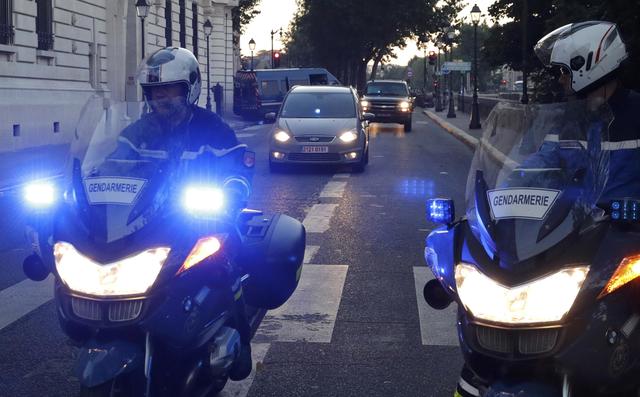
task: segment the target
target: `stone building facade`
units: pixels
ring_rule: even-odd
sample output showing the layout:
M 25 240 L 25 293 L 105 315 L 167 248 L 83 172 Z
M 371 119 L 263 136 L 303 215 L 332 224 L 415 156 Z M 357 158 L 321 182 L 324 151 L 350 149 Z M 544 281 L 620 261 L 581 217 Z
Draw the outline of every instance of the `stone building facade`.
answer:
M 69 142 L 82 107 L 90 96 L 97 94 L 119 101 L 135 101 L 142 97 L 135 81 L 135 74 L 142 56 L 141 21 L 136 15 L 135 0 L 0 0 L 0 152 L 13 151 L 35 146 L 63 144 Z M 178 46 L 182 45 L 196 53 L 201 65 L 203 88 L 199 104 L 206 106 L 206 40 L 202 26 L 208 17 L 214 28 L 210 38 L 210 71 L 212 88 L 218 82 L 225 87 L 225 109 L 232 109 L 233 78 L 237 65 L 237 49 L 234 48 L 231 15 L 232 8 L 238 5 L 238 0 L 147 0 L 151 7 L 145 22 L 145 54 L 168 45 Z

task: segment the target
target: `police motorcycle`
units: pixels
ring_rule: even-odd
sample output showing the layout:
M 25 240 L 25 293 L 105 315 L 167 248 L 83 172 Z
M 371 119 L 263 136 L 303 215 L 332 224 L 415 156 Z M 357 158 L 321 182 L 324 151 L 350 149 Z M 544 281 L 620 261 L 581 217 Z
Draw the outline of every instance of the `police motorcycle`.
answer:
M 424 287 L 424 298 L 431 307 L 441 310 L 457 302 L 457 332 L 465 363 L 456 392 L 456 396 L 561 396 L 636 395 L 639 386 L 640 350 L 640 197 L 607 197 L 605 191 L 609 178 L 611 150 L 623 148 L 625 144 L 607 141 L 613 116 L 608 106 L 586 101 L 546 105 L 498 104 L 488 118 L 468 176 L 465 214 L 456 220 L 453 199 L 429 199 L 426 204 L 427 220 L 442 224 L 426 238 L 425 259 L 434 277 Z
M 74 372 L 80 382 L 80 396 L 213 396 L 223 389 L 230 375 L 240 364 L 242 315 L 252 337 L 266 312 L 283 304 L 297 287 L 304 255 L 305 229 L 299 221 L 282 214 L 267 216 L 259 211 L 246 209 L 255 154 L 242 145 L 225 151 L 202 147 L 189 151 L 174 145 L 168 151 L 134 148 L 126 134 L 132 124 L 145 117 L 144 103 L 111 103 L 101 98 L 94 98 L 86 104 L 78 125 L 64 182 L 36 181 L 25 188 L 25 198 L 33 207 L 28 235 L 35 252 L 24 261 L 24 271 L 32 280 L 42 280 L 52 273 L 55 277 L 55 302 L 61 328 L 79 349 Z

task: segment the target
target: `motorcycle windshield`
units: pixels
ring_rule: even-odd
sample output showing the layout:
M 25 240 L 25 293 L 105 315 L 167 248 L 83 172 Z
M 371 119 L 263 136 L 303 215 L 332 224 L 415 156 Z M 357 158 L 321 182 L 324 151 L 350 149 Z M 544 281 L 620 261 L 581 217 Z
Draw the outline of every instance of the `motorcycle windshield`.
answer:
M 214 159 L 207 164 L 219 165 L 225 158 L 235 162 L 244 155 L 245 146 L 241 145 L 231 150 L 216 150 L 207 146 L 198 148 L 187 147 L 185 136 L 177 132 L 168 133 L 169 127 L 152 112 L 146 112 L 144 103 L 119 102 L 111 103 L 101 98 L 93 98 L 85 106 L 81 115 L 72 147 L 72 159 L 68 174 L 68 181 L 72 187 L 73 199 L 66 199 L 67 203 L 75 207 L 76 212 L 92 241 L 111 244 L 142 230 L 151 229 L 154 221 L 171 213 L 179 202 L 181 192 L 192 182 L 210 183 L 230 174 L 228 167 L 209 167 L 203 175 L 202 168 L 189 166 L 204 157 Z
M 467 216 L 472 232 L 491 258 L 498 258 L 504 266 L 514 265 L 541 253 L 562 241 L 579 229 L 592 214 L 607 182 L 609 169 L 608 129 L 613 117 L 608 105 L 585 100 L 541 105 L 523 105 L 516 103 L 499 103 L 486 120 L 482 137 L 474 156 L 467 183 L 466 196 Z

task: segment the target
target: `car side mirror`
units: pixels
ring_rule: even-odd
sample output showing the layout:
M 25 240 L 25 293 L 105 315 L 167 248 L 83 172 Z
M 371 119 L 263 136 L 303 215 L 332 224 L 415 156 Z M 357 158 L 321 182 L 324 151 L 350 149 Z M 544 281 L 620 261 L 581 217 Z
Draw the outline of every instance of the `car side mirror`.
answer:
M 269 112 L 264 115 L 264 119 L 265 121 L 274 122 L 276 119 L 276 113 L 274 112 Z
M 453 223 L 455 216 L 454 202 L 452 199 L 444 198 L 437 198 L 435 199 L 428 199 L 426 202 L 426 217 L 427 221 L 435 223 L 444 224 L 449 224 Z
M 375 118 L 375 114 L 371 113 L 365 112 L 362 117 L 364 121 L 370 121 L 374 119 Z

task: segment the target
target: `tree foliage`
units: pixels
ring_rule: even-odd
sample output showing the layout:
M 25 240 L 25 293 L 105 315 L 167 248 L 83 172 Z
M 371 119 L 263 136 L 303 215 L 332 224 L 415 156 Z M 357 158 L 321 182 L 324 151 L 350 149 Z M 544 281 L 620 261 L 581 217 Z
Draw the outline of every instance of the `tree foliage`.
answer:
M 245 27 L 254 17 L 260 13 L 260 10 L 256 8 L 260 5 L 261 0 L 240 0 L 239 5 L 232 10 L 233 31 L 235 32 L 242 33 Z
M 394 56 L 393 47 L 406 47 L 406 40 L 413 37 L 421 37 L 435 32 L 445 19 L 450 20 L 451 15 L 443 16 L 451 8 L 436 7 L 437 0 L 397 0 L 393 2 L 361 0 L 299 0 L 297 13 L 294 18 L 285 37 L 285 45 L 295 66 L 321 66 L 327 68 L 346 84 L 362 86 L 366 79 L 366 66 L 372 60 L 374 64 L 374 75 L 378 65 L 384 60 Z M 456 0 L 446 0 L 446 4 L 455 6 Z
M 640 66 L 640 1 L 616 0 L 528 0 L 527 55 L 529 69 L 538 74 L 540 79 L 544 80 L 544 73 L 539 73 L 542 66 L 533 53 L 533 48 L 537 41 L 547 33 L 563 25 L 590 20 L 600 20 L 614 22 L 619 26 L 628 50 L 631 54 L 623 79 L 627 85 L 636 88 L 640 88 L 640 75 L 635 72 Z M 524 0 L 497 0 L 489 9 L 489 14 L 496 20 L 503 18 L 512 18 L 512 21 L 502 25 L 494 25 L 483 45 L 482 55 L 493 66 L 500 66 L 505 64 L 515 70 L 522 70 L 522 9 Z

